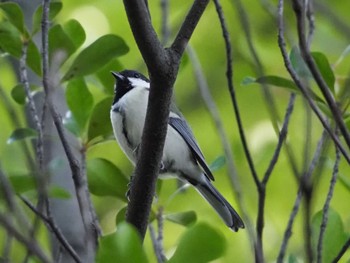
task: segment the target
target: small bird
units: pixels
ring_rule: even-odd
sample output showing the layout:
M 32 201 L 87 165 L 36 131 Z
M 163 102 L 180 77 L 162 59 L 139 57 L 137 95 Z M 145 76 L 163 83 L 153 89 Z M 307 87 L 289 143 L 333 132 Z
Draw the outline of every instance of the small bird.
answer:
M 209 168 L 189 126 L 180 112 L 172 105 L 170 112 L 168 127 L 163 153 L 160 174 L 161 178 L 165 173 L 174 175 L 181 180 L 194 186 L 198 191 L 208 202 L 220 216 L 228 227 L 235 231 L 240 228 L 244 228 L 244 223 L 238 214 L 226 200 L 211 183 L 214 178 Z M 133 70 L 125 70 L 121 72 L 111 72 L 116 80 L 114 92 L 114 98 L 110 113 L 110 116 L 114 134 L 121 148 L 131 162 L 135 165 L 137 158 L 137 150 L 141 142 L 141 138 L 145 121 L 150 86 L 150 82 L 145 76 L 138 72 Z

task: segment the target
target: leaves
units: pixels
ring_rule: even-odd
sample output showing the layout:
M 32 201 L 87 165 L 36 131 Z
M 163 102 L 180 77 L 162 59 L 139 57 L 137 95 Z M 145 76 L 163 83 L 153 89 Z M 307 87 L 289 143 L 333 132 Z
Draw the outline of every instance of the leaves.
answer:
M 126 194 L 127 188 L 128 180 L 122 173 L 113 163 L 105 159 L 96 158 L 87 161 L 87 173 L 90 192 L 95 195 L 100 196 L 114 196 L 126 201 L 125 192 Z
M 17 28 L 19 32 L 24 33 L 25 33 L 24 21 L 23 14 L 21 9 L 17 3 L 9 2 L 5 3 L 0 3 L 0 7 L 4 12 L 9 21 Z
M 140 238 L 134 227 L 124 222 L 119 224 L 116 232 L 108 235 L 103 236 L 100 241 L 99 246 L 98 252 L 96 258 L 96 263 L 112 263 L 116 262 L 121 263 L 127 263 L 131 262 L 144 263 L 148 262 L 147 258 L 143 250 Z
M 199 223 L 187 230 L 181 238 L 178 246 L 175 252 L 173 257 L 167 262 L 172 263 L 180 263 L 184 262 L 199 263 L 203 263 L 211 261 L 218 258 L 223 255 L 226 245 L 224 237 L 218 233 L 218 232 L 208 225 L 203 223 Z
M 41 25 L 42 13 L 42 5 L 40 5 L 36 10 L 33 16 L 33 20 L 32 33 L 33 35 L 39 31 Z M 61 11 L 62 7 L 62 3 L 60 2 L 52 2 L 50 3 L 49 14 L 49 19 L 52 20 L 53 20 L 56 15 Z
M 17 175 L 15 176 L 9 176 L 9 180 L 15 192 L 19 194 L 35 189 L 36 184 L 33 176 L 23 175 Z
M 67 103 L 74 119 L 77 123 L 80 131 L 83 131 L 90 116 L 92 110 L 93 104 L 93 98 L 84 80 L 85 79 L 75 79 L 69 82 L 67 86 L 66 93 L 66 97 Z
M 4 51 L 17 58 L 20 58 L 21 54 L 22 44 L 21 37 L 18 31 L 12 24 L 6 21 L 4 21 L 0 23 L 0 48 Z
M 76 50 L 76 48 L 71 38 L 67 35 L 62 26 L 58 24 L 49 29 L 49 55 L 51 62 L 54 57 L 54 55 L 58 52 L 64 52 L 63 59 L 62 57 L 60 61 L 60 65 L 70 57 Z
M 35 138 L 37 137 L 37 133 L 35 130 L 28 128 L 20 128 L 13 131 L 13 132 L 7 141 L 8 144 L 10 144 L 14 142 L 26 139 L 30 139 Z
M 88 141 L 90 141 L 95 138 L 100 136 L 104 138 L 108 137 L 108 136 L 112 135 L 113 132 L 110 119 L 110 110 L 113 98 L 114 97 L 107 97 L 95 105 L 90 120 L 88 130 Z
M 209 169 L 213 172 L 217 171 L 218 170 L 223 167 L 226 163 L 226 159 L 225 156 L 221 156 L 217 157 L 209 166 Z
M 193 211 L 186 211 L 186 212 L 170 214 L 166 215 L 165 218 L 166 220 L 179 224 L 187 227 L 188 226 L 192 225 L 196 222 L 197 218 L 196 213 Z
M 73 43 L 75 47 L 75 49 L 78 49 L 85 41 L 86 37 L 85 32 L 83 28 L 80 23 L 76 20 L 74 19 L 72 19 L 70 20 L 64 24 L 63 29 L 64 31 L 69 37 Z
M 11 91 L 11 96 L 15 102 L 16 101 L 18 104 L 23 105 L 24 105 L 26 100 L 26 94 L 24 88 L 22 84 L 17 84 Z
M 328 87 L 334 95 L 335 76 L 327 58 L 323 53 L 319 52 L 311 52 L 312 56 L 320 71 L 320 72 L 324 79 Z
M 348 239 L 349 235 L 345 233 L 343 223 L 338 213 L 330 208 L 328 215 L 328 221 L 326 229 L 324 234 L 322 254 L 322 262 L 331 262 L 343 245 L 347 239 Z M 317 251 L 317 247 L 322 219 L 322 215 L 323 215 L 322 211 L 318 211 L 314 216 L 312 220 L 312 240 L 314 251 Z
M 98 79 L 102 84 L 104 88 L 105 93 L 112 95 L 114 94 L 114 89 L 115 79 L 111 74 L 110 72 L 113 71 L 120 71 L 124 68 L 123 67 L 120 62 L 116 59 L 114 59 L 96 73 L 96 75 Z
M 29 67 L 38 75 L 40 76 L 42 75 L 41 56 L 39 51 L 37 47 L 33 41 L 29 41 L 27 51 L 27 57 L 26 62 Z
M 63 80 L 64 81 L 77 77 L 87 75 L 93 73 L 98 70 L 105 65 L 112 59 L 118 56 L 126 54 L 129 50 L 123 39 L 115 35 L 105 35 L 101 37 L 94 42 L 80 53 L 73 62 L 66 74 L 64 75 Z

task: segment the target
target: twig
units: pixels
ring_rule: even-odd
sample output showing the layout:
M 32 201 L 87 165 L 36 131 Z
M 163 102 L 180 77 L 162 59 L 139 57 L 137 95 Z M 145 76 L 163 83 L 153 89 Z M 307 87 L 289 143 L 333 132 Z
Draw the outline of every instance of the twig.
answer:
M 306 14 L 308 21 L 309 28 L 307 40 L 307 44 L 308 48 L 310 48 L 312 40 L 314 35 L 315 29 L 315 22 L 314 9 L 314 5 L 313 0 L 308 0 L 306 1 L 307 3 L 306 10 Z
M 282 263 L 284 258 L 285 253 L 287 248 L 288 242 L 292 234 L 292 229 L 294 222 L 296 216 L 299 210 L 303 194 L 303 189 L 302 184 L 306 181 L 308 181 L 316 167 L 319 162 L 321 155 L 327 136 L 327 132 L 323 131 L 322 135 L 319 141 L 318 140 L 317 148 L 315 152 L 314 156 L 308 169 L 300 179 L 298 192 L 292 209 L 284 235 L 280 250 L 277 259 L 277 263 Z
M 130 201 L 128 206 L 126 218 L 128 222 L 134 225 L 138 230 L 142 239 L 144 238 L 147 227 L 148 218 L 155 190 L 155 185 L 160 165 L 167 129 L 169 113 L 169 108 L 172 95 L 172 90 L 178 70 L 180 59 L 195 28 L 209 1 L 210 0 L 195 0 L 186 17 L 173 43 L 170 48 L 164 49 L 160 42 L 149 18 L 147 15 L 147 9 L 143 0 L 124 0 L 124 4 L 130 25 L 134 35 L 136 42 L 146 64 L 149 72 L 151 81 L 149 99 L 139 156 L 134 173 L 134 179 L 130 189 Z
M 160 0 L 162 18 L 161 29 L 161 41 L 163 45 L 166 45 L 168 42 L 170 35 L 169 24 L 168 26 L 169 20 L 169 0 Z
M 163 241 L 163 209 L 164 208 L 160 207 L 156 216 L 157 221 L 158 235 L 156 235 L 153 225 L 150 222 L 149 226 L 150 234 L 154 250 L 157 260 L 158 263 L 162 263 L 167 261 L 167 260 L 164 254 Z
M 37 210 L 37 208 L 30 203 L 26 198 L 20 195 L 19 194 L 19 198 L 25 203 L 25 205 L 29 208 L 47 224 L 56 237 L 57 239 L 60 243 L 72 257 L 73 258 L 75 262 L 82 262 L 78 255 L 73 248 L 66 239 L 62 233 L 60 229 L 56 224 L 52 218 L 53 217 L 48 217 L 44 215 L 44 214 Z
M 296 15 L 297 21 L 297 25 L 299 41 L 299 47 L 303 58 L 313 76 L 327 103 L 331 111 L 335 121 L 349 148 L 350 148 L 350 135 L 342 117 L 342 114 L 333 96 L 330 91 L 330 88 L 325 81 L 316 64 L 309 50 L 307 42 L 305 35 L 305 14 L 306 10 L 305 1 L 293 0 L 293 8 Z
M 0 213 L 0 224 L 4 226 L 9 233 L 19 242 L 23 244 L 29 251 L 44 263 L 49 263 L 53 261 L 48 258 L 48 257 L 41 249 L 35 239 L 28 239 L 21 234 L 13 225 L 9 219 L 4 215 Z
M 332 263 L 337 263 L 342 257 L 348 249 L 350 246 L 350 237 L 344 244 L 343 246 L 336 257 L 333 259 Z
M 303 84 L 297 75 L 291 64 L 286 48 L 286 44 L 284 38 L 284 24 L 283 20 L 284 0 L 279 0 L 278 7 L 278 44 L 282 54 L 285 66 L 298 88 L 301 92 L 318 118 L 325 129 L 329 134 L 332 139 L 342 153 L 347 162 L 350 163 L 350 157 L 346 150 L 341 143 L 337 136 L 336 136 L 323 116 L 320 110 L 316 105 L 316 104 L 311 97 L 307 89 Z
M 336 147 L 336 157 L 335 162 L 333 168 L 332 176 L 330 182 L 330 184 L 326 200 L 324 204 L 322 216 L 322 221 L 320 226 L 320 230 L 318 242 L 317 247 L 317 262 L 319 263 L 323 262 L 322 261 L 323 240 L 328 220 L 328 214 L 330 203 L 331 200 L 333 195 L 334 189 L 336 183 L 339 167 L 340 157 L 340 153 L 338 149 Z

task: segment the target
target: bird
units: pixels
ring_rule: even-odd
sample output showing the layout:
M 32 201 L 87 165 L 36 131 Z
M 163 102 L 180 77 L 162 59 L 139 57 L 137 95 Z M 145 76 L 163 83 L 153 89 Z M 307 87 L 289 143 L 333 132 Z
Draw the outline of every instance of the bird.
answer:
M 177 110 L 176 106 L 171 104 L 167 132 L 163 152 L 159 176 L 161 178 L 170 174 L 191 185 L 201 194 L 214 209 L 228 227 L 235 231 L 245 227 L 243 221 L 235 210 L 213 185 L 214 178 L 206 162 L 203 154 L 190 128 L 183 115 Z M 115 79 L 114 92 L 114 97 L 110 112 L 110 117 L 114 135 L 120 147 L 131 162 L 135 166 L 138 157 L 137 153 L 141 140 L 146 115 L 150 86 L 150 80 L 138 71 L 132 70 L 124 70 L 120 72 L 111 72 Z

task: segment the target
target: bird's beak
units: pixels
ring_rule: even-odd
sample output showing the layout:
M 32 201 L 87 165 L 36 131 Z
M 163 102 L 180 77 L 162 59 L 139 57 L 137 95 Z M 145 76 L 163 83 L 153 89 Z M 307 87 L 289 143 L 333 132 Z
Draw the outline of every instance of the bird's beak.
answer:
M 117 72 L 115 72 L 111 71 L 111 73 L 115 78 L 117 81 L 121 81 L 124 80 L 124 76 Z

